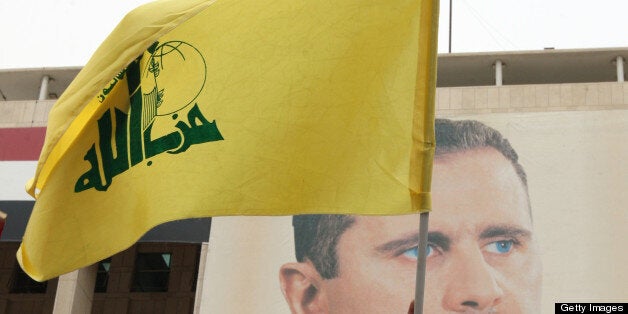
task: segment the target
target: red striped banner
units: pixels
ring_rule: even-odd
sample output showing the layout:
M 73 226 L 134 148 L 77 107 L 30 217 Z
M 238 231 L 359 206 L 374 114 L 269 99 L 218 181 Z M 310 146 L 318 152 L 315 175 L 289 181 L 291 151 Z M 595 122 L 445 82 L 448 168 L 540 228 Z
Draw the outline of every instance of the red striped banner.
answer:
M 0 128 L 0 161 L 34 161 L 38 160 L 44 141 L 46 131 L 46 127 L 34 127 L 30 128 Z

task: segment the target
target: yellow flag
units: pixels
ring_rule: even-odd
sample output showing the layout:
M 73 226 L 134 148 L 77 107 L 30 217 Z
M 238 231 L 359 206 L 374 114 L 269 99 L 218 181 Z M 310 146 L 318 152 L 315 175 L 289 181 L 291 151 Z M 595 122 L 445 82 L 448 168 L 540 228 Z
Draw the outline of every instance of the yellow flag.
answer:
M 44 280 L 90 264 L 129 247 L 148 230 L 161 223 L 184 218 L 229 215 L 287 215 L 311 213 L 332 213 L 378 215 L 403 214 L 429 210 L 429 190 L 433 149 L 433 113 L 438 5 L 437 0 L 341 0 L 337 1 L 173 0 L 153 2 L 130 12 L 106 40 L 50 112 L 48 132 L 35 177 L 27 188 L 37 199 L 17 257 L 24 270 L 36 280 Z

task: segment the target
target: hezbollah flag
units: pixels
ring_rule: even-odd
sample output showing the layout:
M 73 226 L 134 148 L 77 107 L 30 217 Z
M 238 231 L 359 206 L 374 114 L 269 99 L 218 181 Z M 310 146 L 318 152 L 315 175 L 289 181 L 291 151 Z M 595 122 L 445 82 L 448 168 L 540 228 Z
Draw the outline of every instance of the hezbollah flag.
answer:
M 17 257 L 24 270 L 36 280 L 44 280 L 93 263 L 129 247 L 149 229 L 164 222 L 193 217 L 229 215 L 287 215 L 311 213 L 335 213 L 377 215 L 406 214 L 429 210 L 429 188 L 433 147 L 433 103 L 435 83 L 437 0 L 340 0 L 336 1 L 252 0 L 164 0 L 145 5 L 129 13 L 104 42 L 55 105 L 50 114 L 46 139 L 35 176 L 27 188 L 37 199 Z

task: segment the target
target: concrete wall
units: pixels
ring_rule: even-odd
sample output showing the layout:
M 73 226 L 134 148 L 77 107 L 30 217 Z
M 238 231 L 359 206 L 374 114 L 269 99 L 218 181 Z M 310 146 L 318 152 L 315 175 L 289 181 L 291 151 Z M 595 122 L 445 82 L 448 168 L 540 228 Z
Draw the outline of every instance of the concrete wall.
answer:
M 56 100 L 43 100 L 41 101 L 27 100 L 25 101 L 0 101 L 0 128 L 31 127 L 35 127 L 46 126 L 49 112 Z
M 582 83 L 492 86 L 466 87 L 449 87 L 437 88 L 436 101 L 436 107 L 437 115 L 445 117 L 454 115 L 511 112 L 566 111 L 628 109 L 628 83 L 608 82 Z M 46 126 L 47 116 L 55 100 L 45 100 L 43 101 L 0 101 L 0 127 L 4 128 L 13 127 L 29 127 Z
M 582 83 L 560 84 L 496 86 L 464 87 L 437 88 L 436 103 L 436 111 L 439 116 L 451 116 L 455 115 L 512 112 L 566 111 L 599 110 L 626 109 L 628 104 L 628 83 L 605 82 L 603 83 Z

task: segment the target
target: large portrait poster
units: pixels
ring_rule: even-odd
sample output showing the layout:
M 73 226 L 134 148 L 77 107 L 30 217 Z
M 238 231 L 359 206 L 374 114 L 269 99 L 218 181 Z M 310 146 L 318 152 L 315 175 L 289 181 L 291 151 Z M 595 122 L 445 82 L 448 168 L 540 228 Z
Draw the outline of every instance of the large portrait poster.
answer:
M 475 312 L 480 313 L 553 313 L 555 302 L 627 302 L 628 251 L 624 242 L 628 237 L 628 165 L 628 115 L 626 110 L 604 110 L 489 114 L 451 117 L 437 122 L 437 146 L 432 183 L 433 211 L 430 216 L 425 313 Z M 213 219 L 208 255 L 203 268 L 206 280 L 198 287 L 202 296 L 201 311 L 209 313 L 406 313 L 413 296 L 417 250 L 418 215 L 379 217 L 317 216 L 285 217 L 228 217 Z

